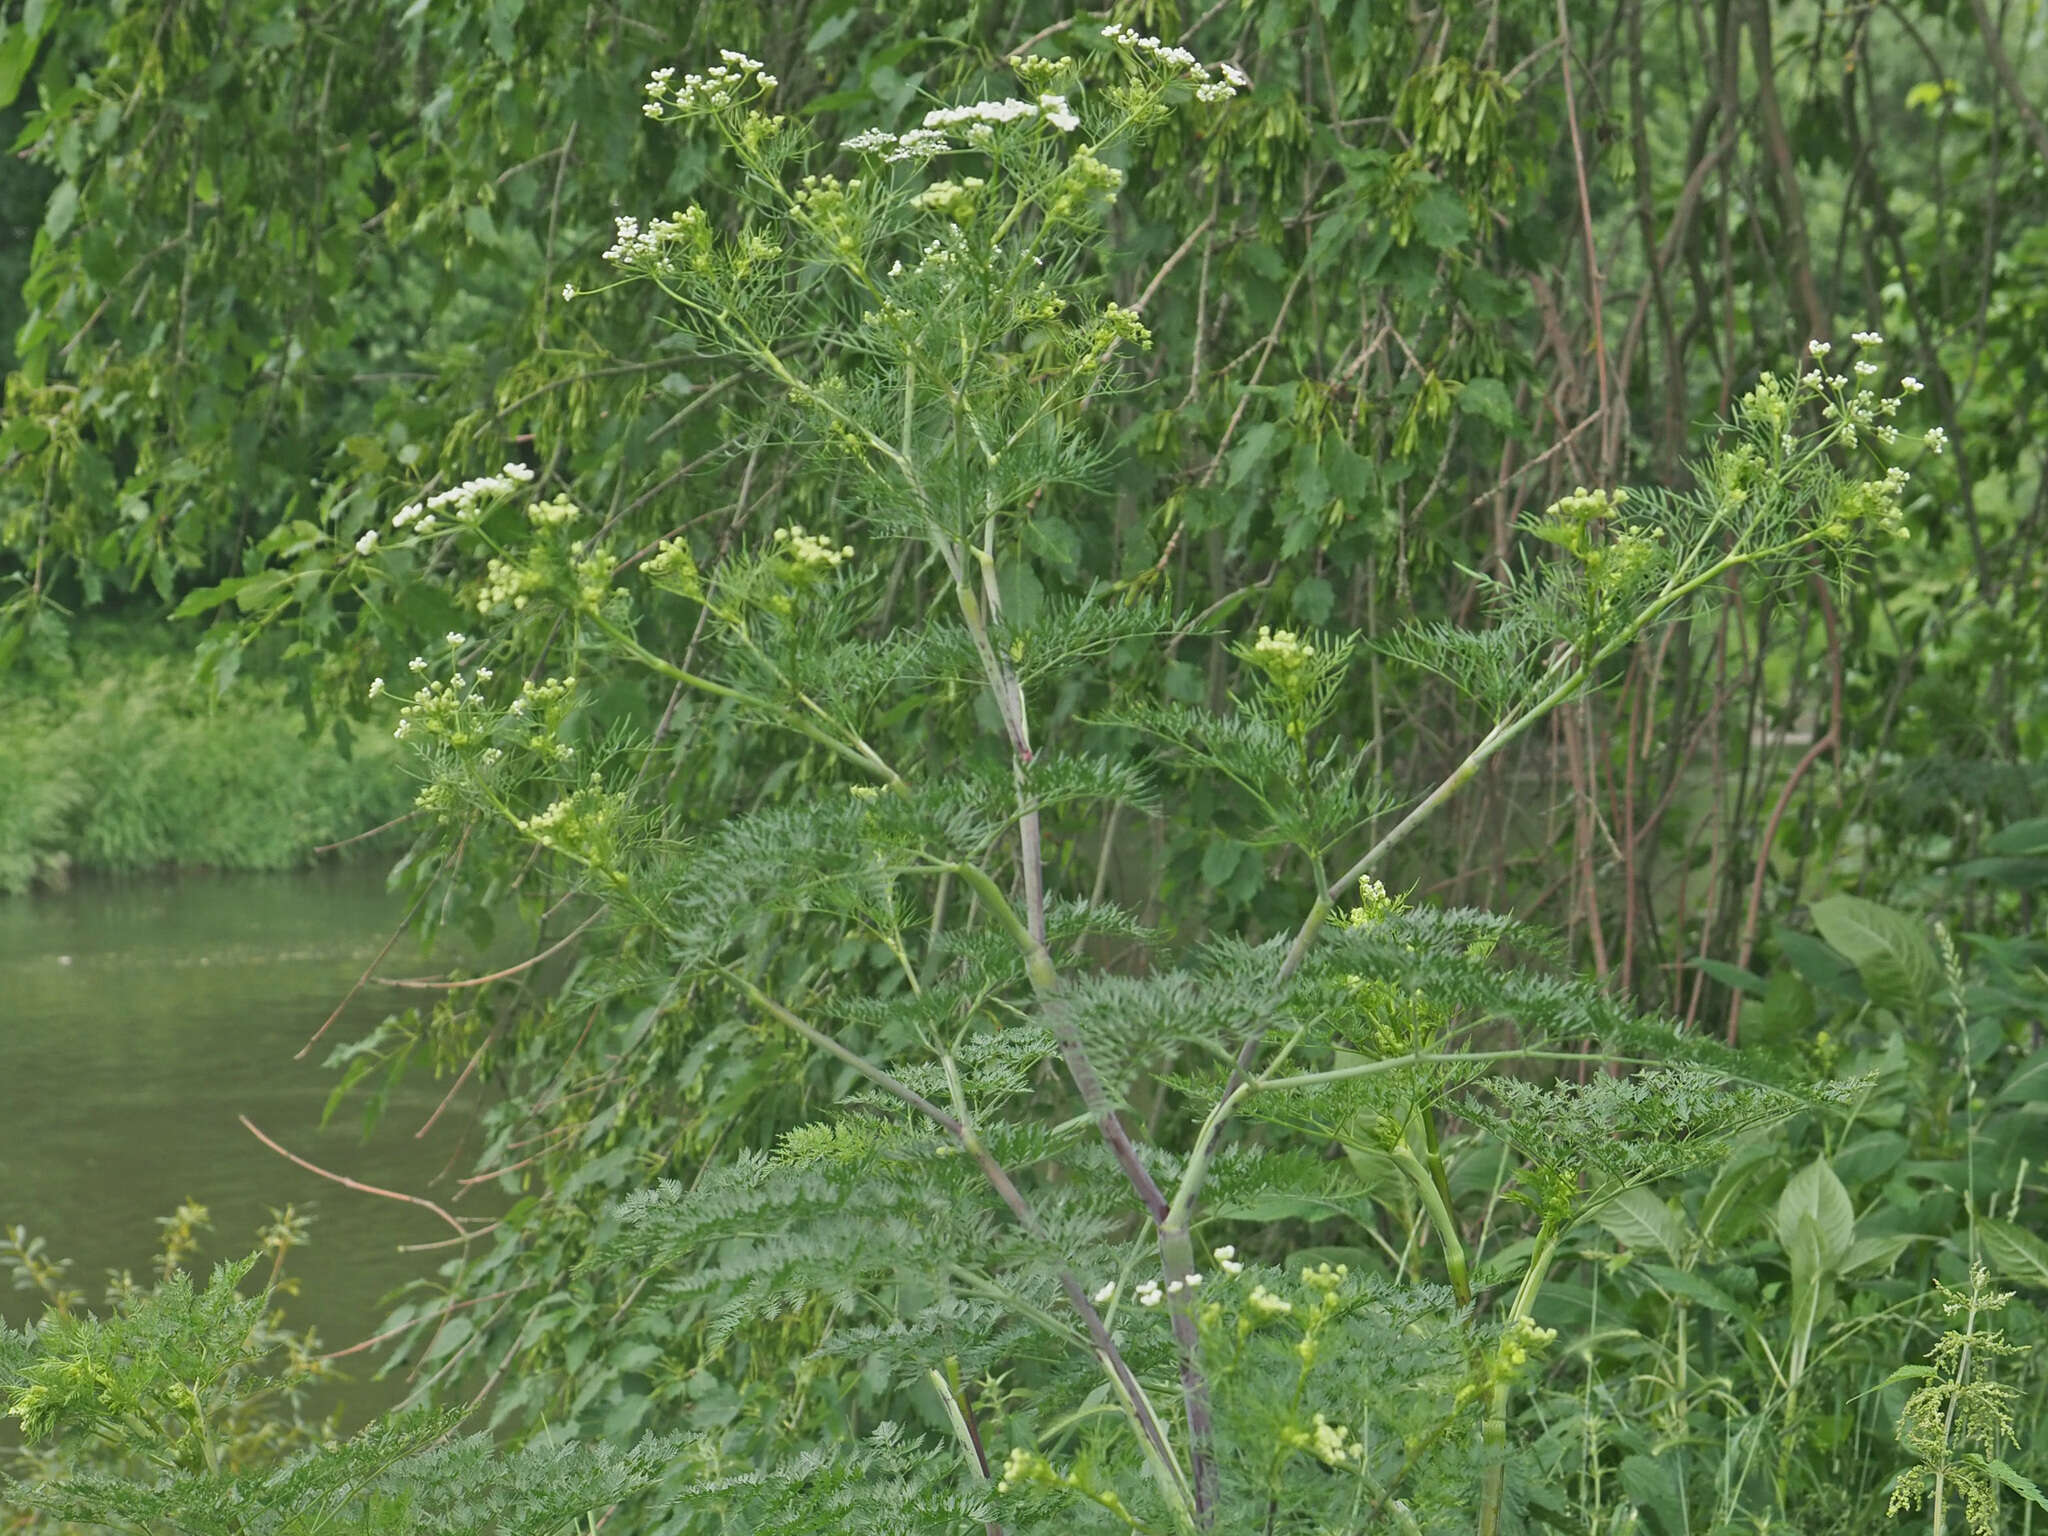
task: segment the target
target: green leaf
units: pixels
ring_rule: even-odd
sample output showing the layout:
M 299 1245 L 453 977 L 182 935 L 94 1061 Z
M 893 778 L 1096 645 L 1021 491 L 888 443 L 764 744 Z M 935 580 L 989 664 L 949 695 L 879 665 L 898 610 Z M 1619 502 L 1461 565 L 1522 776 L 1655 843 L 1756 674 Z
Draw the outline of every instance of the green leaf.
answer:
M 1319 577 L 1310 577 L 1299 583 L 1293 593 L 1290 606 L 1295 614 L 1311 625 L 1321 625 L 1327 622 L 1334 609 L 1335 595 L 1329 582 Z
M 2032 1102 L 2048 1099 L 2048 1046 L 2044 1046 L 2028 1057 L 2009 1077 L 1997 1095 L 2000 1102 Z
M 1675 1261 L 1679 1258 L 1684 1242 L 1684 1231 L 1666 1203 L 1646 1189 L 1632 1187 L 1594 1211 L 1594 1220 L 1612 1236 L 1632 1249 L 1657 1249 Z
M 1033 549 L 1062 570 L 1072 572 L 1078 564 L 1082 553 L 1082 542 L 1079 534 L 1063 519 L 1048 515 L 1036 515 L 1025 523 L 1025 536 Z
M 1888 1272 L 1902 1254 L 1916 1242 L 1924 1240 L 1921 1234 L 1904 1233 L 1858 1238 L 1841 1258 L 1838 1271 L 1843 1278 L 1851 1278 L 1861 1274 L 1879 1274 Z
M 1999 1482 L 2039 1508 L 2048 1510 L 2048 1498 L 2037 1485 L 2000 1458 L 1989 1458 L 1984 1461 L 1984 1469 Z
M 1741 1317 L 1748 1315 L 1748 1309 L 1726 1290 L 1694 1271 L 1678 1269 L 1656 1264 L 1645 1264 L 1641 1271 L 1674 1297 L 1732 1316 Z
M 1790 1254 L 1801 1223 L 1811 1221 L 1820 1266 L 1833 1271 L 1854 1244 L 1854 1209 L 1847 1191 L 1825 1158 L 1819 1158 L 1791 1176 L 1780 1198 L 1777 1215 L 1780 1242 Z
M 1779 954 L 1803 978 L 1818 990 L 1830 993 L 1856 1003 L 1866 1001 L 1868 994 L 1854 967 L 1845 961 L 1841 955 L 1812 935 L 1782 927 L 1776 930 L 1773 941 Z
M 58 12 L 53 0 L 26 0 L 20 21 L 12 26 L 0 19 L 0 110 L 13 105 L 32 66 L 41 41 L 48 31 Z
M 44 230 L 52 245 L 61 241 L 74 222 L 79 202 L 79 188 L 75 181 L 68 179 L 60 183 L 50 197 L 45 213 Z
M 1623 1489 L 1630 1501 L 1650 1514 L 1660 1529 L 1669 1536 L 1676 1536 L 1686 1529 L 1679 1479 L 1668 1452 L 1655 1458 L 1638 1454 L 1625 1457 L 1620 1468 L 1620 1479 Z
M 1978 1223 L 1977 1233 L 1987 1259 L 2001 1277 L 2028 1286 L 2048 1288 L 2048 1244 L 2026 1230 L 2005 1221 L 1983 1220 Z
M 1736 1148 L 1718 1170 L 1700 1208 L 1700 1230 L 1702 1235 L 1723 1248 L 1741 1239 L 1762 1214 L 1767 1183 L 1779 1165 L 1777 1148 L 1767 1141 L 1750 1141 Z
M 1465 382 L 1459 394 L 1458 403 L 1460 410 L 1477 415 L 1499 427 L 1512 428 L 1518 424 L 1512 398 L 1503 382 L 1493 378 L 1475 378 Z
M 1284 438 L 1280 440 L 1280 428 L 1273 422 L 1261 422 L 1249 428 L 1229 454 L 1229 483 L 1233 486 L 1241 484 L 1270 456 L 1276 456 L 1278 449 L 1285 446 Z
M 1781 1223 L 1780 1239 L 1789 1261 L 1791 1287 L 1788 1324 L 1797 1357 L 1804 1358 L 1803 1344 L 1816 1329 L 1828 1295 L 1828 1270 L 1820 1228 L 1812 1213 L 1801 1210 L 1789 1224 Z
M 174 620 L 190 618 L 207 612 L 235 598 L 238 592 L 256 578 L 252 576 L 232 577 L 216 585 L 197 589 L 187 594 L 173 610 L 170 616 Z
M 1810 910 L 1823 938 L 1854 965 L 1874 1001 L 1908 1011 L 1923 1008 L 1933 995 L 1941 977 L 1939 964 L 1921 923 L 1880 904 L 1844 894 L 1813 903 Z
M 1210 887 L 1220 887 L 1234 875 L 1244 850 L 1242 845 L 1230 840 L 1218 838 L 1210 843 L 1203 855 L 1201 870 L 1203 881 Z
M 1699 956 L 1687 963 L 1728 987 L 1758 997 L 1765 996 L 1766 986 L 1764 978 L 1749 970 L 1726 962 Z
M 1951 872 L 1960 881 L 1982 880 L 2019 889 L 2032 889 L 2048 884 L 2048 858 L 2000 856 L 1972 859 L 1954 867 Z
M 2038 817 L 2012 823 L 1985 840 L 1984 848 L 1990 854 L 2025 857 L 2048 854 L 2048 817 Z
M 1415 228 L 1432 248 L 1443 250 L 1457 244 L 1465 237 L 1468 227 L 1467 211 L 1463 202 L 1449 187 L 1438 185 L 1416 204 L 1413 214 Z

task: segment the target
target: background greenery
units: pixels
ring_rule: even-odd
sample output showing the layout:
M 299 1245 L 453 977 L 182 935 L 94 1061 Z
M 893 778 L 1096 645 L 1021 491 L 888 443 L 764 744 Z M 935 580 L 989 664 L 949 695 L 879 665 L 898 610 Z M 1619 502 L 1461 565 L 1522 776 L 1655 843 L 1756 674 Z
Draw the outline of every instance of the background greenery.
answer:
M 226 695 L 194 678 L 189 650 L 160 625 L 96 618 L 59 637 L 31 661 L 18 661 L 0 689 L 0 892 L 16 896 L 39 884 L 63 883 L 74 871 L 129 874 L 172 866 L 267 870 L 298 867 L 316 845 L 339 842 L 403 813 L 410 799 L 407 776 L 392 743 L 372 737 L 340 748 L 328 734 L 309 735 L 303 714 L 288 707 L 277 684 L 253 679 Z
M 2034 13 L 1988 5 L 1453 5 L 1418 10 L 1260 1 L 1105 12 L 1249 70 L 1255 89 L 1213 122 L 1174 124 L 1140 150 L 1091 275 L 1152 328 L 1151 378 L 1097 406 L 1114 448 L 1100 483 L 1048 489 L 1001 558 L 1019 612 L 1108 580 L 1246 634 L 1266 622 L 1385 636 L 1413 620 L 1483 626 L 1480 583 L 1523 549 L 1519 520 L 1577 485 L 1684 484 L 1702 426 L 1809 339 L 1875 327 L 1950 447 L 1917 456 L 1907 539 L 1847 586 L 1745 588 L 1615 661 L 1609 687 L 1497 760 L 1382 873 L 1419 903 L 1474 903 L 1544 922 L 1604 989 L 1811 1075 L 1878 1073 L 1852 1117 L 1795 1120 L 1621 1233 L 1592 1227 L 1552 1291 L 1563 1339 L 1518 1431 L 1574 1529 L 1685 1531 L 1730 1458 L 1771 1462 L 1744 1520 L 1811 1532 L 1871 1530 L 1905 1460 L 1895 1428 L 1942 1318 L 1934 1280 L 1964 1287 L 1972 1231 L 2020 1298 L 2002 1320 L 2022 1343 L 2040 1335 L 2041 995 L 2042 451 L 2048 70 Z M 1079 54 L 1095 31 L 1043 6 L 593 5 L 540 0 L 54 6 L 24 0 L 0 31 L 0 82 L 18 152 L 0 172 L 0 219 L 35 232 L 7 285 L 16 330 L 0 444 L 0 635 L 18 669 L 61 647 L 115 647 L 83 615 L 148 626 L 169 611 L 198 668 L 159 662 L 148 690 L 42 677 L 9 712 L 0 879 L 19 887 L 71 856 L 108 865 L 272 860 L 386 818 L 393 782 L 366 690 L 465 622 L 434 566 L 374 588 L 350 579 L 353 544 L 399 503 L 514 458 L 578 497 L 631 553 L 682 536 L 707 570 L 780 524 L 839 522 L 839 475 L 742 408 L 759 381 L 690 353 L 636 288 L 562 302 L 562 284 L 595 287 L 615 214 L 734 203 L 702 141 L 640 120 L 645 73 L 738 47 L 765 58 L 828 141 L 1003 82 L 999 59 L 1034 37 Z M 343 1072 L 467 1068 L 502 1091 L 485 1160 L 523 1198 L 506 1225 L 401 1303 L 398 1364 L 516 1438 L 547 1424 L 622 1443 L 648 1428 L 716 1431 L 740 1458 L 768 1456 L 784 1405 L 843 1436 L 891 1415 L 938 1428 L 940 1406 L 817 1346 L 833 1317 L 815 1298 L 731 1332 L 710 1297 L 657 1315 L 627 1309 L 641 1276 L 609 1248 L 621 1196 L 810 1121 L 845 1085 L 723 1005 L 629 985 L 558 993 L 544 971 L 469 991 L 351 1046 Z M 1161 816 L 1121 815 L 1099 839 L 1054 836 L 1053 863 L 1180 941 L 1291 926 L 1300 884 L 1227 797 L 1191 774 Z M 576 656 L 586 701 L 560 724 L 586 750 L 637 727 L 678 838 L 793 794 L 816 769 L 770 759 L 729 715 L 598 656 Z M 1368 648 L 1339 705 L 1378 782 L 1410 792 L 1436 781 L 1487 723 L 1448 683 Z M 1347 1247 L 1409 1279 L 1429 1273 L 1416 1210 L 1357 1170 L 1366 1238 L 1302 1208 L 1271 1210 L 1270 1257 Z M 424 924 L 488 921 L 528 850 L 427 842 L 400 873 Z M 1803 1291 L 1777 1220 L 1790 1173 L 1824 1155 L 1852 1219 Z M 1246 687 L 1241 660 L 1196 636 L 1147 681 L 1163 699 L 1220 706 Z M 212 772 L 246 787 L 247 824 L 194 847 L 173 808 Z M 913 707 L 886 721 L 887 751 L 970 760 L 979 739 Z M 1466 1125 L 1448 1176 L 1491 1224 L 1499 1148 Z M 928 610 L 937 588 L 912 562 L 895 568 L 877 634 Z M 2022 1467 L 2041 1472 L 2040 1362 L 2020 1360 Z M 569 931 L 548 874 L 518 885 L 541 950 Z M 1787 1375 L 1794 1306 L 1820 1304 L 1814 1382 Z M 1957 935 L 1967 1009 L 1957 1014 L 1928 919 Z M 518 665 L 563 671 L 562 642 L 537 627 Z M 1079 688 L 1042 706 L 1062 731 L 1092 704 Z M 850 944 L 831 963 L 854 974 L 881 962 Z

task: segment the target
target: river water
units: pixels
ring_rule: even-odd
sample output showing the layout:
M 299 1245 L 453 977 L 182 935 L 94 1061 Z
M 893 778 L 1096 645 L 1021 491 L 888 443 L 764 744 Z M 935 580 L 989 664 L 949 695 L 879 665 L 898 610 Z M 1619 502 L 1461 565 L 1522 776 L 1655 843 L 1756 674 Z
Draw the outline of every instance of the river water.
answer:
M 399 1245 L 447 1238 L 450 1230 L 426 1211 L 331 1184 L 266 1150 L 237 1120 L 244 1114 L 280 1144 L 332 1172 L 449 1203 L 476 1150 L 472 1116 L 451 1110 L 424 1140 L 413 1137 L 447 1087 L 422 1074 L 403 1083 L 367 1144 L 354 1105 L 343 1106 L 325 1131 L 317 1122 L 336 1075 L 320 1067 L 330 1045 L 361 1036 L 410 995 L 367 986 L 302 1062 L 293 1058 L 378 952 L 403 914 L 403 903 L 385 891 L 381 866 L 351 865 L 292 874 L 184 875 L 122 881 L 84 880 L 68 890 L 0 901 L 0 1229 L 23 1226 L 75 1263 L 68 1280 L 96 1307 L 108 1268 L 148 1272 L 161 1218 L 189 1198 L 208 1206 L 213 1220 L 198 1263 L 246 1255 L 271 1209 L 289 1203 L 314 1214 L 310 1245 L 291 1257 L 303 1291 L 286 1306 L 294 1326 L 314 1325 L 330 1349 L 372 1334 L 394 1289 L 431 1272 L 447 1252 L 404 1254 Z M 403 1382 L 365 1383 L 373 1354 L 352 1357 L 354 1383 L 340 1389 L 351 1418 L 403 1395 Z M 0 1285 L 0 1316 L 19 1324 L 35 1302 Z M 385 962 L 397 975 L 425 969 L 407 940 Z M 463 1214 L 492 1197 L 487 1191 L 453 1208 Z

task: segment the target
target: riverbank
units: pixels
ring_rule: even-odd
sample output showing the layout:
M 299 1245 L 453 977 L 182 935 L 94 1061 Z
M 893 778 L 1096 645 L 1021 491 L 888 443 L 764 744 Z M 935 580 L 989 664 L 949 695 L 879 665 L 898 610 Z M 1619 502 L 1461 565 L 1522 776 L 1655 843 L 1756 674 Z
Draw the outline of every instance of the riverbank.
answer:
M 80 625 L 64 648 L 0 671 L 0 894 L 21 894 L 39 885 L 61 887 L 73 872 L 131 873 L 159 869 L 274 871 L 304 866 L 317 846 L 355 835 L 402 813 L 412 793 L 400 756 L 384 733 L 356 736 L 347 754 L 331 735 L 307 739 L 305 724 L 276 686 L 243 677 L 224 695 L 196 675 L 188 644 L 159 622 L 109 620 Z
M 450 1085 L 423 1069 L 390 1088 L 379 1133 L 365 1137 L 359 1101 L 322 1123 L 338 1074 L 327 1063 L 332 1048 L 362 1037 L 418 995 L 354 985 L 404 917 L 405 899 L 386 890 L 383 860 L 370 858 L 289 874 L 175 874 L 116 880 L 81 877 L 67 889 L 0 905 L 0 987 L 9 1001 L 0 1035 L 0 1082 L 15 1087 L 0 1118 L 0 1236 L 17 1226 L 47 1242 L 46 1256 L 75 1261 L 63 1281 L 101 1311 L 110 1275 L 154 1275 L 164 1219 L 191 1202 L 210 1213 L 190 1263 L 195 1274 L 253 1251 L 260 1230 L 288 1205 L 311 1225 L 288 1267 L 303 1288 L 279 1301 L 292 1327 L 315 1327 L 326 1349 L 343 1349 L 377 1332 L 398 1292 L 430 1274 L 446 1253 L 402 1251 L 447 1238 L 447 1227 L 414 1205 L 338 1185 L 284 1159 L 250 1134 L 242 1117 L 306 1161 L 376 1188 L 422 1194 L 469 1216 L 500 1209 L 503 1197 L 487 1186 L 464 1191 L 452 1181 L 474 1163 L 475 1094 L 451 1106 L 419 1137 Z M 399 1400 L 409 1383 L 369 1380 L 379 1357 L 368 1351 L 336 1362 L 344 1374 L 314 1407 L 345 1407 L 351 1424 Z M 18 1326 L 40 1312 L 39 1297 L 8 1287 L 4 1245 L 0 1245 L 0 1320 Z M 416 971 L 425 963 L 408 940 L 390 956 L 393 971 Z M 342 1000 L 349 1000 L 321 1043 L 299 1060 L 298 1053 Z

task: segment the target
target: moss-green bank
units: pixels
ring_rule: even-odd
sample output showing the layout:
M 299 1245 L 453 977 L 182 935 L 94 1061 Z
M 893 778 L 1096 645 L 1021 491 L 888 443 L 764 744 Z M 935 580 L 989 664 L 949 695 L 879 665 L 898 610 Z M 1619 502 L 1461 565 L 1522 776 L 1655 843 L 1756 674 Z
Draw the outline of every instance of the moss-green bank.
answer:
M 188 650 L 181 656 L 160 624 L 82 626 L 67 647 L 0 673 L 0 893 L 19 894 L 40 883 L 60 883 L 75 871 L 129 872 L 168 866 L 270 871 L 303 864 L 317 845 L 352 836 L 400 813 L 411 793 L 392 743 L 381 735 L 356 738 L 349 756 L 329 736 L 307 738 L 301 716 L 287 707 L 276 689 L 244 677 L 223 695 L 196 677 Z

